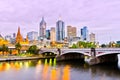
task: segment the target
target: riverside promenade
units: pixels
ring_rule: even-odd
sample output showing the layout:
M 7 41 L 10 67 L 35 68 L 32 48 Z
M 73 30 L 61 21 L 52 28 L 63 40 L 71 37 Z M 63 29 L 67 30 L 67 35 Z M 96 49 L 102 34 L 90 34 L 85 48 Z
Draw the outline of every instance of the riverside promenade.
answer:
M 1 56 L 0 58 L 0 62 L 5 61 L 16 61 L 27 60 L 31 60 L 42 59 L 51 58 L 55 58 L 53 57 L 43 57 L 39 56 L 31 57 L 17 56 Z

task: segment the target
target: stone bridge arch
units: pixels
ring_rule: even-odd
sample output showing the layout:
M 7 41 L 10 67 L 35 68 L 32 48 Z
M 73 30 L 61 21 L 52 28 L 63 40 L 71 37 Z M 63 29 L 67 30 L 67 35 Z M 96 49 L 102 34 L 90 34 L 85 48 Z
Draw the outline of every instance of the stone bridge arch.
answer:
M 58 54 L 56 50 L 46 49 L 40 49 L 39 52 L 39 54 L 43 56 L 44 57 L 54 57 Z
M 114 63 L 117 63 L 118 61 L 118 54 L 120 54 L 120 53 L 117 53 L 107 52 L 105 53 L 97 54 L 95 58 L 93 57 L 90 61 L 89 63 L 90 65 L 102 63 L 112 63 L 110 64 Z
M 72 51 L 68 51 L 66 52 L 62 52 L 62 54 L 57 57 L 57 60 L 60 61 L 65 61 L 69 60 L 73 61 L 76 60 L 81 62 L 82 60 L 84 63 L 84 58 L 85 54 L 87 54 L 89 53 L 79 52 L 74 51 L 70 52 Z

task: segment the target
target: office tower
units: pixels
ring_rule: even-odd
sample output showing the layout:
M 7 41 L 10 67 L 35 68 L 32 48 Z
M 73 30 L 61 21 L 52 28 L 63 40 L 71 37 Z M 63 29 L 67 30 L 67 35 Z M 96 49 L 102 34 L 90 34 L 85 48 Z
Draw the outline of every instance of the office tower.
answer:
M 62 20 L 58 20 L 56 23 L 56 41 L 58 42 L 62 42 L 64 40 L 65 36 L 65 24 Z
M 29 32 L 27 34 L 28 38 L 30 41 L 37 40 L 38 40 L 38 32 L 34 31 Z
M 42 19 L 40 23 L 40 27 L 39 34 L 40 39 L 42 39 L 46 38 L 46 23 L 44 19 L 44 17 L 42 17 Z
M 50 40 L 50 30 L 46 30 L 46 36 L 47 40 Z
M 86 26 L 82 28 L 81 31 L 81 37 L 83 41 L 88 41 L 88 30 Z
M 51 27 L 50 34 L 50 40 L 52 41 L 56 41 L 56 37 L 55 28 L 53 27 Z
M 68 26 L 67 26 L 67 37 L 69 38 L 76 37 L 76 32 L 77 34 L 76 27 Z
M 88 36 L 90 37 L 90 42 L 95 42 L 95 35 L 96 34 L 92 33 Z

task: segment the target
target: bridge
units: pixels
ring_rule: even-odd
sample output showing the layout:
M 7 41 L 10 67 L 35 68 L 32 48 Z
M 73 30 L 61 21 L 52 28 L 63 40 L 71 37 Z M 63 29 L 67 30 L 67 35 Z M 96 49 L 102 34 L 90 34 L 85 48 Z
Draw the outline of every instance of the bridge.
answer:
M 83 60 L 89 64 L 91 65 L 107 62 L 114 62 L 118 60 L 117 54 L 120 54 L 120 48 L 95 48 L 97 49 L 91 48 L 93 49 L 87 48 L 75 49 L 65 48 L 59 49 L 61 50 L 55 49 L 51 49 L 43 48 L 39 50 L 39 54 L 43 54 L 48 53 L 48 54 L 51 53 L 57 55 L 56 57 L 58 61 L 67 60 L 79 59 Z

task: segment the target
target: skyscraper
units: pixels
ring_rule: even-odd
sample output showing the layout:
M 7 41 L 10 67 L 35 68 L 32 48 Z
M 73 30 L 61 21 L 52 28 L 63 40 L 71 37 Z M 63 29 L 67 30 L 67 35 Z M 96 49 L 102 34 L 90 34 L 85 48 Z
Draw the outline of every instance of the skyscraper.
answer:
M 82 28 L 81 31 L 81 37 L 83 41 L 88 41 L 88 30 L 86 26 Z
M 32 41 L 34 40 L 38 40 L 38 32 L 32 31 L 30 32 L 28 32 L 27 35 L 29 40 Z
M 90 42 L 95 42 L 95 35 L 96 34 L 92 33 L 88 36 L 90 37 Z
M 46 37 L 49 41 L 50 39 L 50 30 L 46 30 Z
M 63 21 L 62 20 L 58 20 L 56 23 L 56 41 L 59 42 L 63 41 L 65 37 L 65 25 Z
M 77 34 L 76 30 L 76 27 L 68 26 L 67 27 L 67 37 L 69 38 L 76 37 L 76 32 Z
M 46 22 L 44 21 L 44 17 L 42 17 L 42 19 L 40 23 L 40 27 L 39 34 L 40 39 L 42 39 L 46 38 Z
M 56 41 L 56 39 L 55 28 L 53 27 L 51 27 L 50 34 L 50 40 L 52 41 Z

